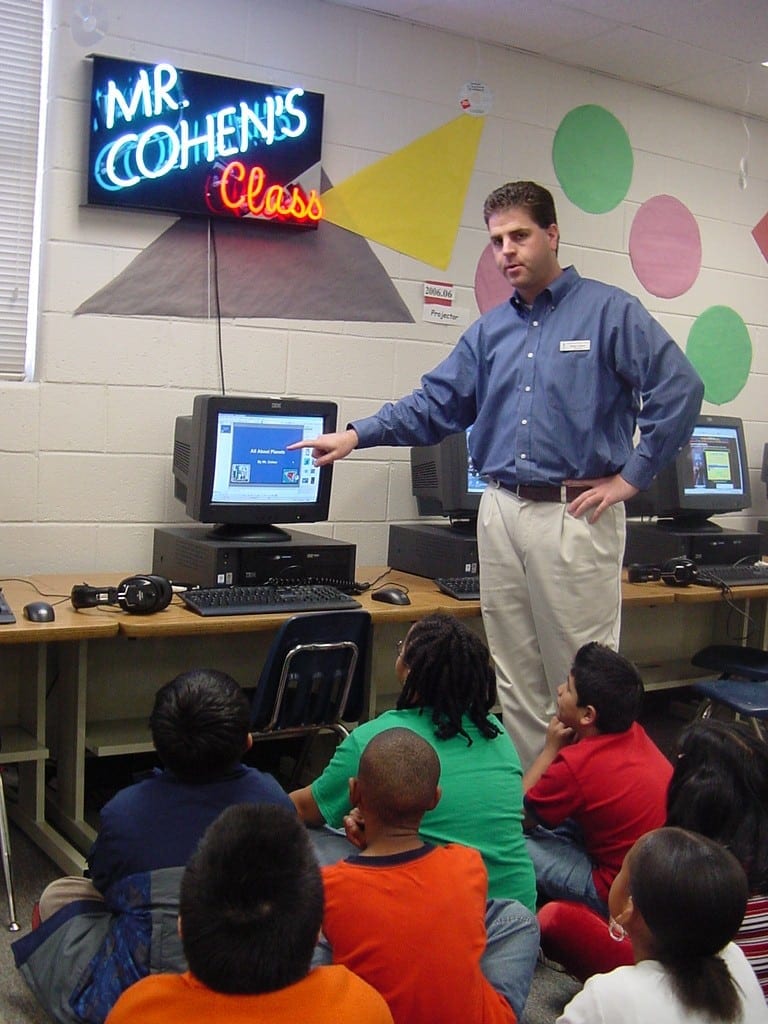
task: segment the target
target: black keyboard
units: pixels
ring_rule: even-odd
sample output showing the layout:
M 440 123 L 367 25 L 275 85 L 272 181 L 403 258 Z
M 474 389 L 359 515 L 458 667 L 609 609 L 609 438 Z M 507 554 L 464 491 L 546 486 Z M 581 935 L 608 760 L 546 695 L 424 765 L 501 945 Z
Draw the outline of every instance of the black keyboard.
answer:
M 1 587 L 0 590 L 0 624 L 12 624 L 16 622 L 16 618 L 7 601 Z
M 180 596 L 185 605 L 198 614 L 205 616 L 221 616 L 251 614 L 266 614 L 349 609 L 360 608 L 360 603 L 336 588 L 328 585 L 314 584 L 279 586 L 265 584 L 258 585 L 197 589 L 182 592 Z
M 476 600 L 480 598 L 479 583 L 479 576 L 474 576 L 443 578 L 436 578 L 434 582 L 442 592 L 458 600 Z
M 752 564 L 726 565 L 703 565 L 697 567 L 697 573 L 696 582 L 714 586 L 725 585 L 729 587 L 736 586 L 768 585 L 768 563 L 760 563 L 756 565 Z

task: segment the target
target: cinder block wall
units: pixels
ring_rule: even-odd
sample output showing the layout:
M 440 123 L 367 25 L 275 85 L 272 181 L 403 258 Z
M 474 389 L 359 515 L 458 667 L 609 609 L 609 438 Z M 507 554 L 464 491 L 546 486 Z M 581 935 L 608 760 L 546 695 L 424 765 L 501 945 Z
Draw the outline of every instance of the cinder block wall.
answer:
M 476 262 L 486 242 L 480 207 L 487 192 L 506 179 L 533 178 L 551 187 L 558 201 L 563 262 L 638 294 L 682 345 L 696 316 L 712 304 L 730 304 L 748 324 L 754 350 L 750 381 L 733 403 L 712 410 L 745 419 L 755 508 L 732 525 L 748 526 L 768 509 L 759 471 L 763 444 L 768 438 L 768 266 L 749 233 L 768 208 L 768 125 L 750 120 L 750 187 L 739 190 L 738 171 L 745 135 L 741 117 L 485 44 L 316 0 L 184 0 L 135 0 L 111 5 L 109 34 L 95 49 L 116 57 L 177 62 L 180 67 L 280 84 L 298 84 L 326 95 L 323 165 L 334 184 L 457 116 L 459 90 L 467 80 L 484 80 L 494 95 L 450 268 L 438 275 L 457 284 L 459 304 L 477 312 L 472 288 Z M 174 418 L 191 410 L 193 394 L 218 389 L 216 326 L 213 321 L 73 315 L 73 311 L 173 223 L 174 217 L 83 208 L 89 62 L 68 31 L 69 4 L 56 0 L 54 14 L 48 146 L 45 155 L 43 264 L 37 381 L 0 385 L 0 519 L 3 523 L 2 574 L 149 570 L 154 526 L 186 521 L 172 495 L 171 454 Z M 410 389 L 456 342 L 457 328 L 420 322 L 422 282 L 436 277 L 436 268 L 373 245 L 417 322 L 411 325 L 228 320 L 222 325 L 226 378 L 231 392 L 297 395 L 338 399 L 341 422 L 370 412 Z M 610 214 L 592 217 L 575 208 L 558 189 L 551 162 L 552 137 L 565 113 L 583 102 L 604 105 L 624 123 L 634 149 L 635 169 L 629 197 Z M 331 521 L 314 529 L 358 544 L 358 564 L 381 564 L 386 560 L 388 523 L 417 517 L 410 491 L 407 451 L 384 449 L 356 454 L 336 468 Z M 633 217 L 640 204 L 656 193 L 673 194 L 688 206 L 700 223 L 704 266 L 693 289 L 675 300 L 663 300 L 645 293 L 631 270 L 627 242 Z M 417 182 L 426 203 L 430 201 L 429 182 Z

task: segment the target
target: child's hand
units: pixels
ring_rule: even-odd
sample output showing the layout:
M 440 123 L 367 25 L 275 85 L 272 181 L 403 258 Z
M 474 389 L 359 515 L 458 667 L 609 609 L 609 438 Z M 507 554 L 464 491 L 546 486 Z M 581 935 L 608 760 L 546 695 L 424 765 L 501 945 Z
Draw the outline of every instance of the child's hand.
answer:
M 343 819 L 347 839 L 360 850 L 366 849 L 367 843 L 365 832 L 365 823 L 361 813 L 356 806 Z
M 564 725 L 557 717 L 553 717 L 548 726 L 545 741 L 545 747 L 558 751 L 564 746 L 574 741 L 575 737 L 574 730 L 570 727 Z

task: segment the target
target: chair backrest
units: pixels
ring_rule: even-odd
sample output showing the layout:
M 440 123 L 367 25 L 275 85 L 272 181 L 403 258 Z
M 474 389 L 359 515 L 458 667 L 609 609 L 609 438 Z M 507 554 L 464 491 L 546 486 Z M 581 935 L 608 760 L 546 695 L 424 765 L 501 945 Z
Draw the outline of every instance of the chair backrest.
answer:
M 304 733 L 336 725 L 342 720 L 355 722 L 362 715 L 370 674 L 372 617 L 365 610 L 306 613 L 294 616 L 283 624 L 271 645 L 252 698 L 251 729 L 257 735 Z

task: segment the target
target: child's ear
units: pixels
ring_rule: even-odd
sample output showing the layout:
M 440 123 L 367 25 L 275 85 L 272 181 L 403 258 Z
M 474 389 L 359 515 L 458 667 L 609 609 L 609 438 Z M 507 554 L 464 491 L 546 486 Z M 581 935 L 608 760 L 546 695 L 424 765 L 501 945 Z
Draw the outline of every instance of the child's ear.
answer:
M 357 777 L 351 777 L 348 782 L 351 807 L 356 807 L 360 801 L 360 787 Z
M 583 726 L 588 726 L 597 725 L 597 713 L 595 707 L 591 705 L 586 705 L 581 711 L 581 716 L 580 721 Z
M 424 811 L 431 811 L 436 807 L 440 800 L 442 796 L 442 788 L 438 785 L 435 790 L 435 793 L 433 801 Z

